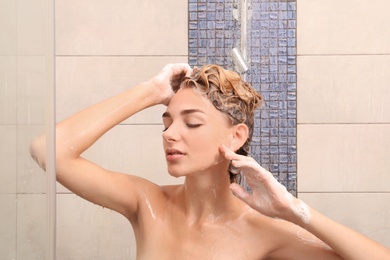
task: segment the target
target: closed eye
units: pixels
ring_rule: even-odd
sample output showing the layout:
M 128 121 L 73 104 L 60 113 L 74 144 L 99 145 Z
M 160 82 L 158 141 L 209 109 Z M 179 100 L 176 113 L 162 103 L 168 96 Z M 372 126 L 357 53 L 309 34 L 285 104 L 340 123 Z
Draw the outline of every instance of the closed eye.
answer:
M 187 127 L 192 128 L 196 128 L 201 126 L 203 124 L 187 124 L 186 123 Z M 163 132 L 167 131 L 169 127 L 170 126 L 166 127 L 161 131 Z
M 192 128 L 196 128 L 202 125 L 203 124 L 187 124 L 189 123 L 185 124 L 188 126 L 186 127 Z

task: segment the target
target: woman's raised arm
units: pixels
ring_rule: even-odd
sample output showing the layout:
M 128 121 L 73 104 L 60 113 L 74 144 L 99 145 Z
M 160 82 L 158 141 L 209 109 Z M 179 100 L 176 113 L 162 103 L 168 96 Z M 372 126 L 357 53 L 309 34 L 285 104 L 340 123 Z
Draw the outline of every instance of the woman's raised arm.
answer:
M 90 107 L 57 124 L 56 129 L 56 168 L 57 180 L 66 187 L 76 194 L 92 202 L 112 209 L 125 215 L 134 214 L 137 209 L 137 199 L 135 189 L 147 183 L 145 180 L 132 176 L 109 171 L 79 156 L 109 130 L 124 120 L 144 109 L 159 104 L 167 104 L 174 93 L 173 89 L 177 87 L 183 77 L 191 70 L 187 64 L 166 65 L 161 72 L 150 80 L 140 84 L 122 93 Z M 46 156 L 45 148 L 46 136 L 42 135 L 32 143 L 30 149 L 32 157 L 45 170 Z
M 254 209 L 261 213 L 270 217 L 274 217 L 291 222 L 301 227 L 311 233 L 330 247 L 342 259 L 361 260 L 372 259 L 390 259 L 390 250 L 376 242 L 358 233 L 353 230 L 330 219 L 311 208 L 302 201 L 294 197 L 275 179 L 271 173 L 263 168 L 252 158 L 235 154 L 234 152 L 225 147 L 221 147 L 221 151 L 227 159 L 231 160 L 234 166 L 240 168 L 245 175 L 248 184 L 251 188 L 253 194 L 250 194 L 238 184 L 232 184 L 231 188 L 234 194 Z M 322 247 L 314 244 L 312 249 L 308 248 L 311 243 L 296 243 L 294 248 L 290 247 L 289 254 L 295 256 L 304 253 L 302 259 L 340 259 L 336 256 L 324 258 L 324 254 L 330 254 Z M 293 244 L 291 240 L 286 243 L 286 248 Z

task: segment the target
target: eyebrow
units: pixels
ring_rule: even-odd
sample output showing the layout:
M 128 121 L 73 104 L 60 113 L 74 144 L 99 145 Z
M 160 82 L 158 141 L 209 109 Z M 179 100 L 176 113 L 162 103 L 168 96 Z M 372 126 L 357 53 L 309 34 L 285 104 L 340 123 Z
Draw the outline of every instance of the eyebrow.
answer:
M 181 115 L 187 115 L 193 113 L 201 113 L 205 114 L 205 112 L 199 109 L 187 109 L 180 112 Z M 164 112 L 162 116 L 163 117 L 171 117 L 171 114 L 168 112 Z

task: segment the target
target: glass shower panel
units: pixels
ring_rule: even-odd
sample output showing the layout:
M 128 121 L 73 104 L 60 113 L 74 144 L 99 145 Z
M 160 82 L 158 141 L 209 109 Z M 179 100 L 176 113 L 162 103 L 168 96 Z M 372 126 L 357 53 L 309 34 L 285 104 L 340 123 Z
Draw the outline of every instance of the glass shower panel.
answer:
M 53 115 L 54 89 L 54 14 L 52 1 L 46 0 L 0 0 L 0 150 L 0 259 L 52 259 L 55 254 L 52 249 L 54 241 L 54 195 L 52 185 L 55 189 L 53 178 L 53 160 L 47 162 L 49 170 L 47 175 L 32 160 L 29 153 L 29 143 L 39 134 L 44 132 L 48 133 L 48 151 L 53 152 L 54 143 L 53 132 L 54 119 Z

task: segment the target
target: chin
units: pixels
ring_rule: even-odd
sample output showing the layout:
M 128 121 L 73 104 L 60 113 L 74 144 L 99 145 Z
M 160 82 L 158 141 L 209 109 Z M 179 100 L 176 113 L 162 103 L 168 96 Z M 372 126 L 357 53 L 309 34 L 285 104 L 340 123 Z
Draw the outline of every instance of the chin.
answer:
M 172 169 L 168 168 L 168 171 L 169 175 L 176 178 L 190 176 L 188 175 L 193 175 L 195 172 L 196 171 L 180 170 L 176 169 Z
M 216 163 L 211 163 L 213 164 L 209 164 L 196 167 L 189 169 L 190 168 L 182 169 L 184 168 L 179 169 L 179 167 L 172 166 L 168 166 L 168 173 L 173 177 L 177 178 L 181 177 L 192 176 L 203 173 L 209 172 L 213 172 L 216 170 L 211 168 L 215 167 L 218 164 Z
M 180 173 L 176 171 L 168 170 L 169 175 L 176 178 L 182 177 L 187 175 L 184 174 L 180 174 Z
M 170 176 L 177 178 L 187 176 L 188 170 L 186 170 L 181 167 L 178 166 L 180 165 L 169 165 L 168 163 L 167 170 Z

